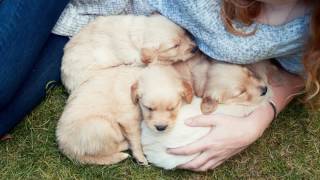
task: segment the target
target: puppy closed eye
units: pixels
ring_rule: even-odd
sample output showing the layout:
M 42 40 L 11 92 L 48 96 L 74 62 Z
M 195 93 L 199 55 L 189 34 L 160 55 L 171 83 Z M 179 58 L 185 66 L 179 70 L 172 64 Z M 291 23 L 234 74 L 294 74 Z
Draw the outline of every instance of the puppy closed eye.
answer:
M 160 52 L 167 52 L 175 50 L 181 45 L 179 44 L 175 44 L 175 45 L 171 47 L 170 45 L 170 47 L 163 50 Z
M 173 46 L 173 48 L 177 48 L 181 45 L 179 44 L 177 44 Z
M 173 50 L 179 47 L 181 45 L 179 44 L 175 44 L 175 45 L 167 49 L 167 51 Z
M 151 107 L 145 106 L 144 106 L 147 110 L 151 111 L 155 111 L 156 109 Z
M 246 92 L 246 90 L 242 89 L 244 90 L 237 90 L 233 93 L 233 97 L 238 97 L 244 95 Z
M 177 109 L 180 103 L 179 101 L 176 105 L 167 107 L 167 111 L 173 111 Z

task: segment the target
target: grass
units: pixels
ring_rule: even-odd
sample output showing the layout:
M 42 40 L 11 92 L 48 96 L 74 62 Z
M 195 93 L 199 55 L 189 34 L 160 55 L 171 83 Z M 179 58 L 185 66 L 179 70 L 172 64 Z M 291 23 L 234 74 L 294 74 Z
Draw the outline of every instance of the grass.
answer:
M 138 165 L 131 159 L 115 165 L 109 166 L 94 166 L 80 165 L 69 160 L 58 151 L 55 139 L 55 127 L 63 108 L 67 96 L 62 87 L 58 87 L 50 91 L 46 100 L 27 117 L 12 133 L 14 139 L 4 142 L 0 142 L 0 179 L 114 179 L 190 179 L 194 180 L 199 179 L 320 179 L 320 113 L 308 114 L 306 110 L 300 105 L 296 103 L 291 104 L 272 124 L 271 126 L 258 141 L 247 149 L 247 150 L 228 161 L 213 171 L 202 173 L 195 173 L 183 170 L 167 171 L 153 167 L 142 167 Z

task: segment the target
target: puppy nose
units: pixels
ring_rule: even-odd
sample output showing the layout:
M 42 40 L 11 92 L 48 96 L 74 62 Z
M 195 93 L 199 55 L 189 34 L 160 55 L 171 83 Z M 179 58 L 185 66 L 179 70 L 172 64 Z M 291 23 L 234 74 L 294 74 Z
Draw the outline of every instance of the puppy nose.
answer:
M 260 96 L 265 96 L 267 94 L 268 88 L 267 86 L 262 86 L 264 87 L 260 87 L 261 92 Z
M 198 47 L 196 45 L 191 51 L 191 53 L 196 53 L 198 51 Z
M 163 131 L 169 126 L 165 125 L 155 125 L 156 129 L 159 131 Z

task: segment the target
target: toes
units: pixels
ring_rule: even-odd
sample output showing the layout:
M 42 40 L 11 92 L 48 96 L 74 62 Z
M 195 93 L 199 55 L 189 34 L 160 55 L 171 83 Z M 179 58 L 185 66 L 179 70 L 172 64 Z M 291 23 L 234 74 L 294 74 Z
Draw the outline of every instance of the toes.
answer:
M 148 162 L 146 158 L 142 155 L 143 156 L 135 156 L 136 161 L 137 159 L 138 164 L 145 166 L 149 165 L 148 164 Z
M 139 166 L 140 165 L 147 166 L 149 165 L 147 160 L 143 160 L 145 161 L 138 161 Z

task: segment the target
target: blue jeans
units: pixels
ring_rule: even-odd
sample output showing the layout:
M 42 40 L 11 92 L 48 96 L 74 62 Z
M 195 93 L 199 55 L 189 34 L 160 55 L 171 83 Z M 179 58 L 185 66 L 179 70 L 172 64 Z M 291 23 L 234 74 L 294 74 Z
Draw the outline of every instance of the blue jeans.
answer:
M 60 69 L 61 59 L 63 52 L 63 48 L 68 38 L 51 34 L 51 30 L 55 24 L 65 6 L 69 0 L 2 0 L 0 3 L 0 94 L 0 137 L 9 131 L 23 119 L 27 113 L 31 111 L 42 99 L 45 95 L 45 88 L 48 81 L 59 81 L 60 77 Z

